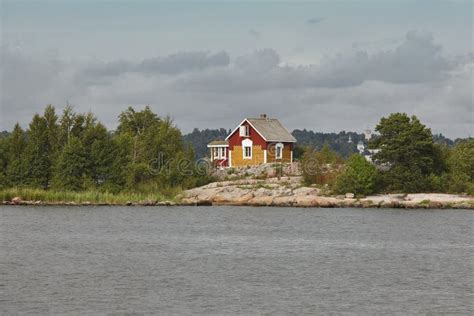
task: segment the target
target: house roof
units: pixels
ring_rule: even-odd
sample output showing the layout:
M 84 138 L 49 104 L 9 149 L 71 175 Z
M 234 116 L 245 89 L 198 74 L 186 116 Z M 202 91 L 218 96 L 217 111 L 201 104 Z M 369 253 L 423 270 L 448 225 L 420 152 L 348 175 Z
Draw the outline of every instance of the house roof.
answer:
M 224 140 L 216 140 L 211 142 L 206 146 L 209 147 L 217 147 L 228 146 L 228 142 Z
M 292 142 L 296 142 L 296 140 L 286 129 L 280 122 L 278 119 L 262 118 L 250 118 L 246 120 L 261 134 L 261 136 L 267 141 Z
M 229 135 L 226 139 L 227 139 L 246 121 L 263 137 L 265 141 L 270 142 L 296 142 L 296 140 L 277 119 L 263 118 L 247 118 L 242 121 Z

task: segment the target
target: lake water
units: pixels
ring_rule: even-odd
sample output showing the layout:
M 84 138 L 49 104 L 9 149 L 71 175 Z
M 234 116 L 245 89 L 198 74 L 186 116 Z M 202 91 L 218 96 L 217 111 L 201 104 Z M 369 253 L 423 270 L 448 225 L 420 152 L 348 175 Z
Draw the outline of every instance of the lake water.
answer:
M 474 271 L 473 232 L 474 212 L 467 210 L 332 209 L 260 208 L 234 207 L 0 207 L 0 314 L 161 314 L 184 314 L 327 313 L 390 314 L 394 313 L 473 314 Z

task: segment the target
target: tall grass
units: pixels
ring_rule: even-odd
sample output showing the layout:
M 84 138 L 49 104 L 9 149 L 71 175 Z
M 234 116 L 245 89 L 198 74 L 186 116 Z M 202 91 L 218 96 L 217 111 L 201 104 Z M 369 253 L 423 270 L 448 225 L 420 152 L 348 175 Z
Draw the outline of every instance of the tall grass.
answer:
M 90 191 L 72 192 L 74 191 L 65 191 L 47 190 L 19 187 L 10 188 L 0 189 L 0 201 L 10 201 L 15 197 L 19 197 L 25 201 L 40 201 L 44 203 L 57 203 L 66 202 L 100 204 L 125 204 L 128 202 L 136 203 L 150 201 L 157 201 L 174 200 L 178 192 L 176 191 L 171 195 L 159 193 L 144 193 L 130 192 L 113 194 L 108 192 Z

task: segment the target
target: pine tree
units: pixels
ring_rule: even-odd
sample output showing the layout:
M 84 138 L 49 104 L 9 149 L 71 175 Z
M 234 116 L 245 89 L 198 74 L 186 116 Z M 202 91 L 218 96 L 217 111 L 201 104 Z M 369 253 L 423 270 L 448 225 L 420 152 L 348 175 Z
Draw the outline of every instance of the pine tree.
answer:
M 8 165 L 6 171 L 6 179 L 10 185 L 15 186 L 21 185 L 25 184 L 25 180 L 27 169 L 25 163 L 25 159 L 24 155 L 26 147 L 26 143 L 25 132 L 21 128 L 19 124 L 17 123 L 14 128 L 13 131 L 8 140 L 9 141 L 8 152 Z
M 421 123 L 416 116 L 409 117 L 406 113 L 395 113 L 386 118 L 382 118 L 375 130 L 380 134 L 369 142 L 369 147 L 375 149 L 380 149 L 374 156 L 374 160 L 378 163 L 387 165 L 390 169 L 382 174 L 388 191 L 417 192 L 430 190 L 430 175 L 438 175 L 445 169 L 440 150 L 434 143 L 431 130 Z
M 53 180 L 53 187 L 57 189 L 78 191 L 84 188 L 86 179 L 87 171 L 86 155 L 84 147 L 80 140 L 76 137 L 72 136 L 69 141 L 63 149 L 58 158 L 58 160 L 55 166 L 55 172 Z
M 0 135 L 0 188 L 8 186 L 7 175 L 7 173 L 6 175 L 9 160 L 8 157 L 9 156 L 8 141 L 6 137 L 1 137 Z
M 28 141 L 25 156 L 26 162 L 28 169 L 26 183 L 34 187 L 40 187 L 46 189 L 50 185 L 51 167 L 52 163 L 50 160 L 50 154 L 47 130 L 47 124 L 45 119 L 39 115 L 36 114 L 29 126 L 28 135 Z
M 60 148 L 59 137 L 59 132 L 58 117 L 55 112 L 55 108 L 51 105 L 48 105 L 45 110 L 43 115 L 46 123 L 47 135 L 49 158 L 53 164 L 56 157 Z

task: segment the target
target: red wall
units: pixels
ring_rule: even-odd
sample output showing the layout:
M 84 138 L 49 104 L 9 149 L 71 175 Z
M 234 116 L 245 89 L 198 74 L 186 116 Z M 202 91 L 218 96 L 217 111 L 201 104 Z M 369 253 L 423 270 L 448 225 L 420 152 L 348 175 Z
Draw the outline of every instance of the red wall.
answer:
M 267 148 L 267 144 L 265 140 L 248 124 L 249 123 L 245 121 L 242 125 L 249 125 L 249 137 L 239 137 L 240 133 L 239 128 L 237 128 L 235 132 L 232 134 L 228 140 L 229 146 L 229 150 L 233 150 L 235 145 L 236 146 L 241 146 L 243 140 L 247 138 L 249 138 L 252 140 L 254 147 L 255 145 L 259 145 L 263 148 L 261 149 L 265 149 Z

